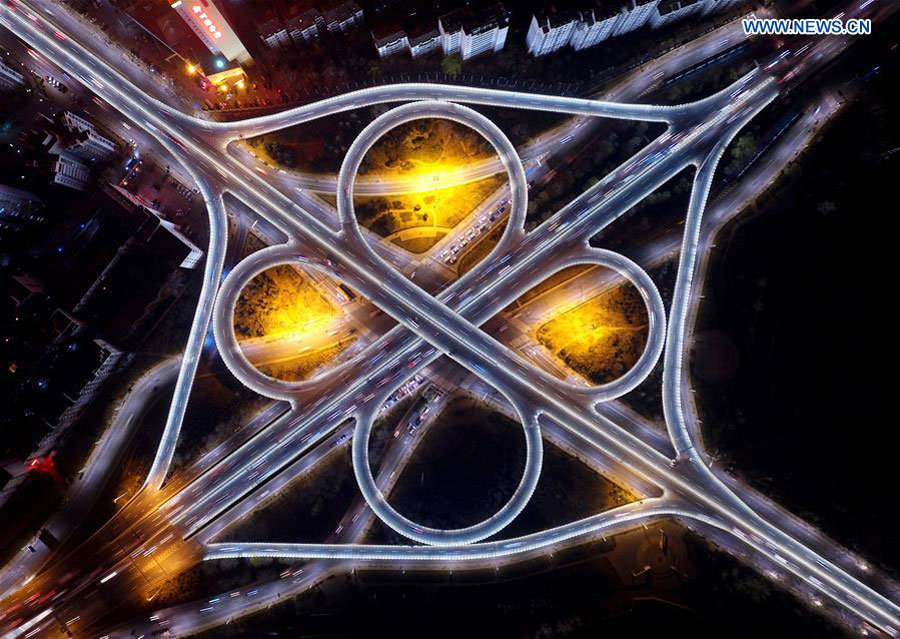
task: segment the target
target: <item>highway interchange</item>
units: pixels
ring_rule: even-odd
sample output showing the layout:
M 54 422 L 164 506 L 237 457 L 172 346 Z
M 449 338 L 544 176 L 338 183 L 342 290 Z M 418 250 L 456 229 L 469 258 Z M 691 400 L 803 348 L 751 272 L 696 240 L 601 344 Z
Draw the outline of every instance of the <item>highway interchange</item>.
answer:
M 266 468 L 257 481 L 272 475 L 353 418 L 353 467 L 364 497 L 374 513 L 403 536 L 426 545 L 376 546 L 357 544 L 206 544 L 205 558 L 251 556 L 369 561 L 473 562 L 529 553 L 629 526 L 646 517 L 673 516 L 727 532 L 889 636 L 900 628 L 900 607 L 754 511 L 708 467 L 696 444 L 697 438 L 684 415 L 683 350 L 703 213 L 715 168 L 730 138 L 778 95 L 781 80 L 790 72 L 797 78 L 841 52 L 843 42 L 817 41 L 802 59 L 780 58 L 765 73 L 757 70 L 710 99 L 673 108 L 435 85 L 393 85 L 355 92 L 274 115 L 226 124 L 193 119 L 153 99 L 116 71 L 88 44 L 51 38 L 38 26 L 46 17 L 26 18 L 27 2 L 16 13 L 4 8 L 3 23 L 24 41 L 90 83 L 97 94 L 157 138 L 194 178 L 210 210 L 210 242 L 200 302 L 179 372 L 173 405 L 144 493 L 164 495 L 148 519 L 159 526 L 158 538 L 171 526 L 194 539 L 215 516 L 253 488 L 244 478 L 265 460 Z M 366 150 L 385 129 L 426 114 L 457 119 L 480 130 L 493 143 L 510 178 L 510 220 L 499 245 L 474 269 L 433 298 L 375 253 L 356 223 L 351 205 L 356 169 Z M 446 354 L 505 395 L 520 417 L 529 447 L 525 474 L 515 496 L 496 515 L 470 529 L 454 531 L 427 529 L 402 517 L 390 507 L 368 465 L 368 437 L 375 414 L 388 395 Z M 500 309 L 554 272 L 575 263 L 599 263 L 614 267 L 637 286 L 651 313 L 649 344 L 637 366 L 619 380 L 598 388 L 575 387 L 545 374 L 478 328 Z M 351 361 L 313 380 L 291 385 L 277 384 L 246 364 L 229 327 L 235 292 L 267 265 L 301 260 L 344 281 L 400 323 Z M 523 232 L 527 189 L 522 161 L 501 132 L 460 103 L 485 104 L 594 116 L 667 122 L 669 129 L 614 172 L 531 233 Z M 236 135 L 250 137 L 349 109 L 388 101 L 407 102 L 373 122 L 351 147 L 337 181 L 339 227 L 307 211 L 223 150 Z M 580 441 L 660 489 L 641 501 L 564 526 L 512 540 L 482 542 L 505 527 L 526 504 L 540 476 L 542 417 L 552 420 Z M 222 358 L 239 379 L 261 394 L 293 403 L 293 410 L 254 435 L 216 467 L 182 488 L 165 484 L 197 364 L 211 320 Z M 658 292 L 644 270 L 620 255 L 588 248 L 585 241 L 688 165 L 698 168 L 686 221 L 674 299 L 667 324 Z M 676 456 L 673 460 L 597 412 L 595 406 L 629 392 L 648 375 L 662 355 L 664 410 Z M 241 199 L 292 240 L 257 253 L 221 279 L 227 233 L 222 196 L 226 191 Z M 53 616 L 35 608 L 4 636 L 17 637 L 51 624 Z M 130 562 L 118 557 L 101 572 L 121 580 Z M 80 585 L 81 592 L 97 584 L 95 578 Z

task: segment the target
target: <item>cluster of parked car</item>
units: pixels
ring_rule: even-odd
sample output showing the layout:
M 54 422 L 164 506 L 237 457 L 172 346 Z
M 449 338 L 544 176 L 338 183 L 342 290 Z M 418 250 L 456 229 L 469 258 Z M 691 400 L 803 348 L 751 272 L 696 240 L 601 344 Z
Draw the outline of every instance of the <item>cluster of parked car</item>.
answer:
M 68 93 L 68 87 L 60 82 L 52 76 L 48 75 L 45 78 L 46 83 L 55 88 L 62 93 Z
M 442 391 L 433 385 L 429 385 L 420 398 L 413 410 L 407 425 L 408 430 L 411 434 L 415 432 L 430 412 L 432 407 L 432 403 L 442 396 Z
M 298 102 L 301 98 L 300 93 L 290 93 L 277 89 L 277 97 L 265 97 L 261 96 L 257 97 L 248 96 L 238 97 L 232 92 L 227 93 L 222 96 L 224 99 L 213 101 L 209 99 L 205 100 L 205 110 L 220 110 L 231 109 L 260 108 L 270 106 L 276 103 L 287 104 L 293 102 Z M 251 86 L 251 91 L 256 91 L 258 86 L 255 82 Z
M 456 263 L 461 252 L 478 236 L 490 228 L 492 224 L 502 213 L 508 201 L 505 199 L 500 202 L 495 210 L 489 214 L 483 213 L 461 238 L 439 254 L 439 257 L 445 264 L 452 265 Z
M 399 401 L 414 392 L 424 380 L 423 376 L 416 374 L 413 378 L 409 380 L 394 392 L 385 402 L 380 409 L 379 412 L 383 412 L 387 410 Z

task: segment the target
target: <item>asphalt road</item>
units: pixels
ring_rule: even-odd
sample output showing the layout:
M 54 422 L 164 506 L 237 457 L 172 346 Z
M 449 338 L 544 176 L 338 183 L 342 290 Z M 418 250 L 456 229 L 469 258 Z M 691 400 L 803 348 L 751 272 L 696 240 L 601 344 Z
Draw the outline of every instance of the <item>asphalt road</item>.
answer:
M 314 105 L 252 121 L 241 131 L 257 132 L 359 105 L 359 100 L 405 100 L 413 97 L 491 103 L 564 112 L 670 121 L 670 132 L 529 236 L 518 238 L 520 249 L 494 254 L 435 300 L 391 268 L 362 241 L 340 243 L 329 230 L 275 192 L 259 178 L 218 158 L 158 116 L 158 105 L 141 106 L 135 92 L 125 95 L 115 86 L 109 102 L 124 110 L 141 109 L 149 130 L 160 131 L 160 142 L 178 154 L 165 137 L 194 159 L 194 166 L 212 165 L 217 186 L 197 180 L 211 210 L 211 222 L 222 223 L 221 199 L 214 194 L 227 189 L 258 208 L 273 224 L 322 251 L 342 278 L 406 326 L 383 337 L 378 352 L 392 354 L 376 372 L 399 384 L 443 351 L 503 392 L 525 413 L 543 412 L 666 490 L 665 504 L 644 509 L 648 516 L 665 514 L 693 518 L 736 535 L 749 546 L 777 561 L 825 594 L 892 635 L 897 623 L 897 607 L 753 512 L 690 454 L 673 461 L 596 415 L 588 397 L 572 397 L 572 389 L 542 374 L 476 328 L 515 283 L 568 257 L 566 242 L 572 247 L 618 217 L 627 208 L 691 162 L 700 166 L 687 226 L 699 228 L 708 184 L 725 142 L 777 94 L 774 80 L 758 73 L 739 86 L 702 103 L 672 108 L 606 104 L 545 96 L 524 96 L 474 89 L 408 86 L 382 88 L 364 96 L 349 94 L 326 105 Z M 511 554 L 519 548 L 469 544 L 448 547 L 401 546 L 374 550 L 354 545 L 330 551 L 357 559 L 421 556 L 434 559 L 483 558 L 478 553 Z M 563 541 L 572 535 L 605 529 L 617 520 L 633 521 L 639 513 L 611 512 L 584 521 L 576 532 L 555 530 L 539 533 L 540 539 L 523 539 L 521 549 L 531 549 Z M 812 47 L 802 60 L 781 59 L 767 71 L 777 75 L 787 66 L 797 79 L 843 49 L 839 44 Z M 370 388 L 371 374 L 313 413 L 307 427 L 334 405 L 349 407 L 341 416 L 366 415 L 366 405 L 382 399 L 374 396 L 359 404 L 357 386 Z M 681 426 L 679 388 L 666 403 L 676 449 L 690 452 L 689 431 Z M 683 334 L 673 334 L 672 325 L 684 327 L 682 306 L 676 304 L 665 360 L 679 363 Z M 678 279 L 685 299 L 690 299 L 690 276 L 697 239 L 693 230 L 685 235 L 688 277 Z M 21 19 L 13 26 L 45 45 L 55 46 L 69 64 L 78 66 L 76 57 L 47 37 L 42 37 Z M 167 431 L 154 481 L 164 477 L 171 455 L 165 452 L 177 437 L 179 418 Z M 297 545 L 275 551 L 293 557 L 314 557 L 319 550 Z M 213 250 L 207 268 L 214 292 L 222 265 Z M 205 335 L 209 314 L 198 312 L 192 337 Z M 180 381 L 194 376 L 190 366 L 182 367 L 178 387 L 190 387 Z M 211 249 L 223 240 L 211 232 Z M 197 127 L 212 131 L 210 123 L 199 123 Z M 176 405 L 188 396 L 176 392 Z M 472 290 L 478 280 L 490 283 Z M 266 458 L 272 459 L 272 449 L 264 448 Z M 416 337 L 427 337 L 428 347 Z M 193 351 L 189 341 L 187 362 Z M 225 489 L 238 480 L 230 478 Z

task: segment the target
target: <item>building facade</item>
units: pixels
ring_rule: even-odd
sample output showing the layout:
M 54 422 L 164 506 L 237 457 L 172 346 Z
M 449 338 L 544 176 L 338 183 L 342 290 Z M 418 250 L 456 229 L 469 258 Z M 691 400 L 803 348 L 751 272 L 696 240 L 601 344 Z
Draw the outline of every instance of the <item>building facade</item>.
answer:
M 0 184 L 0 238 L 6 237 L 27 229 L 43 225 L 48 221 L 44 211 L 44 203 L 40 198 L 26 191 L 12 187 Z
M 364 12 L 356 2 L 348 1 L 339 4 L 324 12 L 324 19 L 325 27 L 328 32 L 333 33 L 339 32 L 344 33 L 355 26 L 362 23 Z
M 606 40 L 615 34 L 620 22 L 624 17 L 623 7 L 616 4 L 607 4 L 602 7 L 579 12 L 579 19 L 570 40 L 570 45 L 577 51 L 592 47 Z
M 285 25 L 292 40 L 295 44 L 307 43 L 315 40 L 320 37 L 321 31 L 325 29 L 325 22 L 324 17 L 317 9 L 311 8 L 295 14 L 289 14 L 285 21 Z
M 545 14 L 533 15 L 526 38 L 526 43 L 529 53 L 536 57 L 548 54 L 569 46 L 578 51 L 594 46 L 608 39 L 617 33 L 621 23 L 626 19 L 626 11 L 620 2 L 597 2 L 595 8 L 586 10 L 566 12 L 553 12 Z
M 71 112 L 65 112 L 63 116 L 63 125 L 72 134 L 72 138 L 64 147 L 66 151 L 89 162 L 100 161 L 114 157 L 119 151 L 118 146 L 111 140 L 99 134 L 91 122 Z
M 428 54 L 441 48 L 441 35 L 437 25 L 420 25 L 411 29 L 408 34 L 410 54 L 414 59 Z
M 653 28 L 662 27 L 682 19 L 690 15 L 698 12 L 705 7 L 703 0 L 660 0 L 655 10 L 650 19 L 650 23 Z
M 474 13 L 469 13 L 463 20 L 462 37 L 460 53 L 463 60 L 468 60 L 484 53 L 500 51 L 504 47 L 509 28 L 509 14 L 500 3 Z
M 139 233 L 145 241 L 150 242 L 156 233 L 162 230 L 181 245 L 178 250 L 171 251 L 171 255 L 178 255 L 179 267 L 187 269 L 194 269 L 203 260 L 204 252 L 179 230 L 175 224 L 165 219 L 160 211 L 154 208 L 142 199 L 119 186 L 114 184 L 109 184 L 104 187 L 107 195 L 121 206 L 145 214 L 148 224 L 141 225 Z
M 387 25 L 371 31 L 374 44 L 379 55 L 379 57 L 384 58 L 400 52 L 410 51 L 410 45 L 408 37 L 404 29 L 397 25 Z
M 726 10 L 735 7 L 743 2 L 746 3 L 746 0 L 706 0 L 701 14 L 706 15 Z
M 441 16 L 438 20 L 438 27 L 441 38 L 441 47 L 445 56 L 457 54 L 461 53 L 461 47 L 463 35 L 462 28 L 461 11 L 457 11 Z
M 25 79 L 23 75 L 19 73 L 14 69 L 10 67 L 2 61 L 0 61 L 0 91 L 8 91 L 17 89 L 21 87 L 25 86 Z
M 89 165 L 77 157 L 64 151 L 50 154 L 50 161 L 51 183 L 84 192 L 90 180 L 90 169 Z
M 278 16 L 272 16 L 257 24 L 257 33 L 264 44 L 271 48 L 278 48 L 290 44 L 292 40 L 287 28 Z
M 526 45 L 529 53 L 536 57 L 554 52 L 568 45 L 578 23 L 577 17 L 574 12 L 554 12 L 549 14 L 533 15 L 526 37 Z
M 176 0 L 169 6 L 177 12 L 194 33 L 213 54 L 220 54 L 232 62 L 249 63 L 252 59 L 243 44 L 212 0 Z
M 660 0 L 628 0 L 623 10 L 623 16 L 616 29 L 615 35 L 619 35 L 628 33 L 644 26 L 650 19 L 653 15 Z

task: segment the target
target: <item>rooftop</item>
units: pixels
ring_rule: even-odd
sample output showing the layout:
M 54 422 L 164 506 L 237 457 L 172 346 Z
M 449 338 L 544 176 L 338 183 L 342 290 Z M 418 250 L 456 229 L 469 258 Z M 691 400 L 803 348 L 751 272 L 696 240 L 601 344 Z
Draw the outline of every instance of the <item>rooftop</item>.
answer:
M 391 23 L 378 26 L 372 29 L 372 36 L 376 46 L 380 47 L 397 41 L 403 38 L 407 35 L 403 27 L 396 23 Z

